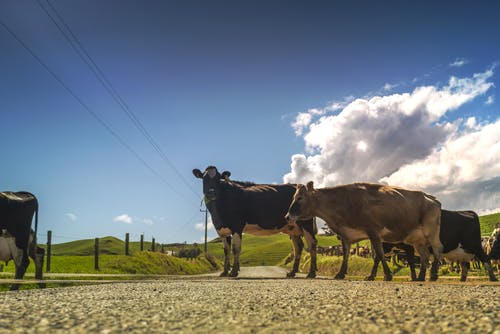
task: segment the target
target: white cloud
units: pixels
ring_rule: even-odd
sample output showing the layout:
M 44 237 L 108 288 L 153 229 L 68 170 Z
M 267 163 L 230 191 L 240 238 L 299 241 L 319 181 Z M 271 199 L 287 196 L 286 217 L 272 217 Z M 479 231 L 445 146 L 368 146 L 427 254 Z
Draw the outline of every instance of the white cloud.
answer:
M 386 91 L 390 91 L 399 86 L 398 84 L 391 84 L 387 83 L 383 86 L 383 90 Z
M 199 223 L 195 224 L 195 229 L 200 231 L 204 231 L 205 229 L 205 223 L 203 222 L 204 223 Z M 210 220 L 209 220 L 207 224 L 207 231 L 215 230 L 214 229 L 214 227 Z
M 455 61 L 449 64 L 450 67 L 461 67 L 470 62 L 467 59 L 463 58 L 457 58 Z
M 71 213 L 66 213 L 63 215 L 69 219 L 69 220 L 73 221 L 77 221 L 78 217 L 75 214 Z
M 126 214 L 122 214 L 122 215 L 117 216 L 113 218 L 114 223 L 115 222 L 119 222 L 127 224 L 132 224 L 133 222 L 133 218 Z
M 486 105 L 490 105 L 494 104 L 495 100 L 495 99 L 493 95 L 489 95 L 491 96 L 488 96 L 485 102 Z
M 491 69 L 468 78 L 451 77 L 446 86 L 424 86 L 415 88 L 412 92 L 373 97 L 369 99 L 357 99 L 349 103 L 336 115 L 324 115 L 309 124 L 308 131 L 303 134 L 307 154 L 296 154 L 291 157 L 291 171 L 284 176 L 284 182 L 303 183 L 313 180 L 318 187 L 361 181 L 380 182 L 426 190 L 434 194 L 443 202 L 443 206 L 451 209 L 466 208 L 479 209 L 496 208 L 500 202 L 500 119 L 493 123 L 478 124 L 476 118 L 472 117 L 465 120 L 443 121 L 443 116 L 448 112 L 456 109 L 477 97 L 486 93 L 494 84 L 489 80 L 494 73 Z

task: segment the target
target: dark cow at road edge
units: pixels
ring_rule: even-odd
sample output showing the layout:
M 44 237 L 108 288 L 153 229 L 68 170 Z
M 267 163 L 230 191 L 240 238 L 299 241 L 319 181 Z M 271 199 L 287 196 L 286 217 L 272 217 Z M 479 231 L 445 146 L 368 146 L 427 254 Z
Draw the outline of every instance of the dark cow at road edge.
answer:
M 442 210 L 441 217 L 441 222 L 440 239 L 444 247 L 442 256 L 451 261 L 456 261 L 460 263 L 461 267 L 461 281 L 465 281 L 467 277 L 467 273 L 470 262 L 474 256 L 481 262 L 488 273 L 490 281 L 497 281 L 492 269 L 490 261 L 482 248 L 480 226 L 478 215 L 472 211 L 454 211 Z M 437 279 L 437 266 L 433 264 L 431 271 Z
M 15 279 L 20 279 L 24 276 L 26 269 L 29 264 L 29 255 L 33 258 L 36 268 L 36 279 L 42 279 L 42 271 L 44 250 L 36 246 L 36 236 L 38 216 L 38 202 L 36 198 L 33 194 L 26 192 L 0 192 L 0 260 L 7 262 L 12 259 L 15 263 L 16 267 Z M 35 230 L 33 231 L 31 227 L 33 216 L 35 216 Z M 18 289 L 19 285 L 14 284 L 12 290 Z
M 440 240 L 444 247 L 442 257 L 452 262 L 459 262 L 461 269 L 461 282 L 466 280 L 470 261 L 475 258 L 481 262 L 488 273 L 490 281 L 497 281 L 490 262 L 482 247 L 481 241 L 480 226 L 478 215 L 472 211 L 451 211 L 442 209 L 441 214 Z M 393 245 L 384 243 L 384 251 L 388 248 L 397 247 L 404 250 L 407 255 L 408 261 L 412 275 L 412 281 L 415 274 L 414 263 L 415 263 L 413 247 L 404 244 Z M 371 279 L 375 278 L 379 262 L 376 258 L 372 270 Z M 431 271 L 433 280 L 437 279 L 437 265 L 434 261 Z
M 300 259 L 304 244 L 302 240 L 302 235 L 306 239 L 311 257 L 310 269 L 307 278 L 314 278 L 316 274 L 316 253 L 317 241 L 315 235 L 317 231 L 313 218 L 294 222 L 288 222 L 284 218 L 295 191 L 295 185 L 287 184 L 278 185 L 270 184 L 258 184 L 229 180 L 230 172 L 226 171 L 220 174 L 215 166 L 208 166 L 203 173 L 198 169 L 193 170 L 194 176 L 203 180 L 203 190 L 205 204 L 211 215 L 215 229 L 223 241 L 225 258 L 223 276 L 237 277 L 239 270 L 239 258 L 241 250 L 242 232 L 257 235 L 268 235 L 282 232 L 289 235 L 292 241 L 294 250 L 294 262 L 292 270 L 286 276 L 294 277 L 299 267 Z M 233 265 L 230 273 L 230 251 L 232 241 Z

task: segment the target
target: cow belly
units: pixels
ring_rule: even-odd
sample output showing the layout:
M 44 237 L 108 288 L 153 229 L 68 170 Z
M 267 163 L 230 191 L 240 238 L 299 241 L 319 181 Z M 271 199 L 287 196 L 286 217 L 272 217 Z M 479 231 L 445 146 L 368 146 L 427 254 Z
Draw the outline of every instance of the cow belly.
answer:
M 341 236 L 350 242 L 355 242 L 369 238 L 368 237 L 368 236 L 363 230 L 355 229 L 347 227 L 345 227 L 341 229 Z
M 472 260 L 474 256 L 474 254 L 468 253 L 459 245 L 457 248 L 447 253 L 442 254 L 444 255 L 442 256 L 450 261 L 467 262 L 468 262 Z

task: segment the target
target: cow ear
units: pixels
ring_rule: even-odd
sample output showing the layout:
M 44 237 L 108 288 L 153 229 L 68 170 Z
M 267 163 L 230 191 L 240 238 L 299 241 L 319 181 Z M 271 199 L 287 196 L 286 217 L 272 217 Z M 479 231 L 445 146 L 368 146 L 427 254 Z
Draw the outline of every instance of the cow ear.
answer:
M 229 171 L 224 171 L 221 175 L 222 178 L 226 181 L 228 181 L 231 174 Z
M 307 183 L 306 188 L 307 186 L 307 191 L 310 192 L 312 192 L 314 190 L 314 186 L 313 181 L 311 181 Z
M 193 175 L 197 178 L 201 178 L 202 180 L 203 176 L 202 172 L 198 169 L 193 169 L 192 174 L 193 172 Z

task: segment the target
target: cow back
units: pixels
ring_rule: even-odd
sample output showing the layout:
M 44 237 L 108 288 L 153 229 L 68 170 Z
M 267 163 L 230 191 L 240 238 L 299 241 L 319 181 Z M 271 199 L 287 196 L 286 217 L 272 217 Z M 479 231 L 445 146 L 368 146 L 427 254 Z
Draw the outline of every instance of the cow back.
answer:
M 22 249 L 27 249 L 32 220 L 35 212 L 38 208 L 38 203 L 36 198 L 33 194 L 26 192 L 0 192 L 0 230 L 7 230 L 11 235 L 15 237 L 17 246 Z

